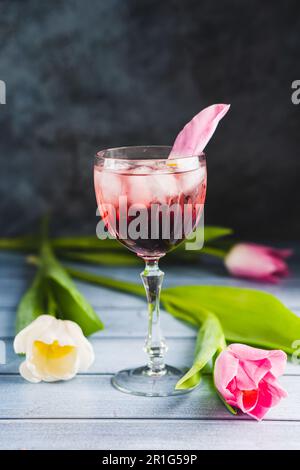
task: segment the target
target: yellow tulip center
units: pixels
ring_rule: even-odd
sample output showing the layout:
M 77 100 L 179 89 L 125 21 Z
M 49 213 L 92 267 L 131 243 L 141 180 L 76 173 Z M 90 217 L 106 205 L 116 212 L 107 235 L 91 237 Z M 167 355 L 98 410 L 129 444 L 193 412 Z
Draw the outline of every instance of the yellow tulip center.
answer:
M 63 379 L 75 373 L 76 369 L 77 354 L 78 352 L 76 346 L 66 345 L 63 346 L 56 340 L 50 344 L 47 344 L 41 341 L 35 340 L 33 346 L 31 361 L 34 365 L 38 374 L 39 374 L 43 377 L 59 379 Z
M 48 358 L 49 359 L 59 359 L 64 357 L 74 351 L 75 347 L 73 346 L 68 345 L 62 346 L 59 344 L 57 340 L 50 344 L 47 344 L 41 341 L 35 341 L 34 344 L 40 354 Z

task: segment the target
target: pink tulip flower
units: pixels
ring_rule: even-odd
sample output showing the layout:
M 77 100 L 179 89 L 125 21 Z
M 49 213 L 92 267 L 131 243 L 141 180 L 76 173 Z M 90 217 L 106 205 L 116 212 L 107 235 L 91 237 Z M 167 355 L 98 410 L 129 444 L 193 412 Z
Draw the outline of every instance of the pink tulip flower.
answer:
M 265 246 L 248 243 L 240 243 L 233 246 L 233 247 L 226 256 L 224 261 L 226 267 L 231 274 L 238 277 L 243 277 L 263 281 L 274 283 L 278 282 L 280 278 L 284 277 L 288 275 L 288 268 L 284 259 L 288 257 L 292 254 L 292 250 L 284 249 L 277 249 Z
M 278 404 L 281 399 L 287 396 L 286 391 L 281 388 L 276 380 L 278 376 L 282 375 L 285 368 L 287 357 L 283 351 L 279 350 L 264 350 L 255 348 L 241 344 L 232 344 L 218 356 L 215 364 L 214 373 L 214 379 L 216 388 L 225 401 L 230 405 L 238 408 L 250 416 L 260 421 L 270 408 Z
M 185 156 L 191 156 L 200 155 L 214 133 L 219 122 L 223 118 L 231 106 L 227 104 L 215 104 L 204 109 L 199 113 L 189 122 L 185 126 L 177 136 L 170 154 L 169 158 L 173 158 Z

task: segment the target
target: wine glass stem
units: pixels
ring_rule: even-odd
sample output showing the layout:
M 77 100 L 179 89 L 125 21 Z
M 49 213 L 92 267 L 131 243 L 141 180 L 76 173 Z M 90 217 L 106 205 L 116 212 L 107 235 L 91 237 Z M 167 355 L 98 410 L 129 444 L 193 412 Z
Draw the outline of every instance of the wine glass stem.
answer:
M 164 360 L 164 356 L 167 349 L 164 338 L 161 333 L 160 324 L 160 293 L 163 280 L 164 274 L 159 268 L 158 263 L 158 259 L 145 259 L 145 270 L 140 274 L 145 288 L 148 304 L 148 334 L 146 340 L 144 349 L 148 356 L 148 361 L 147 374 L 157 376 L 166 374 L 166 369 Z

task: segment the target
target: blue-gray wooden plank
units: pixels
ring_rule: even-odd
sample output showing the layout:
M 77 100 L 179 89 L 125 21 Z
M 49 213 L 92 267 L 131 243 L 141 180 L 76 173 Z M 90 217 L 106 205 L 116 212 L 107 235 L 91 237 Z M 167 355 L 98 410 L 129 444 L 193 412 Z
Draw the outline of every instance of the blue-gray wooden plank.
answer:
M 237 417 L 230 414 L 213 391 L 212 376 L 203 376 L 202 382 L 198 388 L 192 392 L 183 396 L 146 398 L 122 393 L 113 388 L 110 382 L 112 376 L 102 375 L 79 376 L 71 382 L 31 384 L 26 382 L 19 376 L 2 375 L 0 379 L 2 399 L 0 403 L 0 415 L 2 419 L 45 418 L 43 419 L 68 418 L 94 419 L 92 418 L 131 419 L 145 418 L 150 419 L 195 419 L 199 420 L 210 419 L 232 419 L 236 421 L 239 419 L 250 420 L 245 414 Z M 279 405 L 270 410 L 265 420 L 281 420 L 298 421 L 300 416 L 300 376 L 283 376 L 280 382 L 289 394 L 289 398 L 281 401 Z
M 95 362 L 87 372 L 81 375 L 96 374 L 113 374 L 122 369 L 137 366 L 144 364 L 146 360 L 146 356 L 143 350 L 144 338 L 142 337 L 99 337 L 90 339 L 95 352 Z M 180 368 L 190 367 L 193 361 L 195 342 L 195 337 L 181 337 L 177 337 L 167 338 L 167 342 L 168 350 L 166 354 L 166 359 L 167 363 Z M 24 359 L 16 355 L 13 350 L 12 339 L 4 338 L 6 353 L 6 364 L 0 364 L 0 374 L 14 374 L 18 373 L 19 364 Z M 289 362 L 287 365 L 285 375 L 300 375 L 300 366 L 296 363 Z
M 292 449 L 299 450 L 300 422 L 280 421 L 258 422 L 224 420 L 220 421 L 178 420 L 148 420 L 144 419 L 132 420 L 43 420 L 38 419 L 34 420 L 0 420 L 0 449 L 82 449 L 86 450 L 101 449 L 109 451 L 119 449 L 174 450 L 215 449 L 268 449 L 281 450 Z

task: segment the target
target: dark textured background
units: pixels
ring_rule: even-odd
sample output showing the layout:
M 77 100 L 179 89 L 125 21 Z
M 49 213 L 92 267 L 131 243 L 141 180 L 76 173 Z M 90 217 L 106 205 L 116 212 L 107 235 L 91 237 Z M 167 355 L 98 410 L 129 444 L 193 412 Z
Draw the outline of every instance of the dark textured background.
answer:
M 31 230 L 38 216 L 49 206 L 54 208 L 57 230 L 94 232 L 95 226 L 95 203 L 92 179 L 93 152 L 103 147 L 138 144 L 171 144 L 179 129 L 202 108 L 215 102 L 229 102 L 233 106 L 207 148 L 209 177 L 206 222 L 233 226 L 241 236 L 248 238 L 297 238 L 300 234 L 300 181 L 299 131 L 300 107 L 291 103 L 291 82 L 300 77 L 300 2 L 296 0 L 275 1 L 159 0 L 52 0 L 0 1 L 0 78 L 7 83 L 7 105 L 0 105 L 0 211 L 1 235 Z

